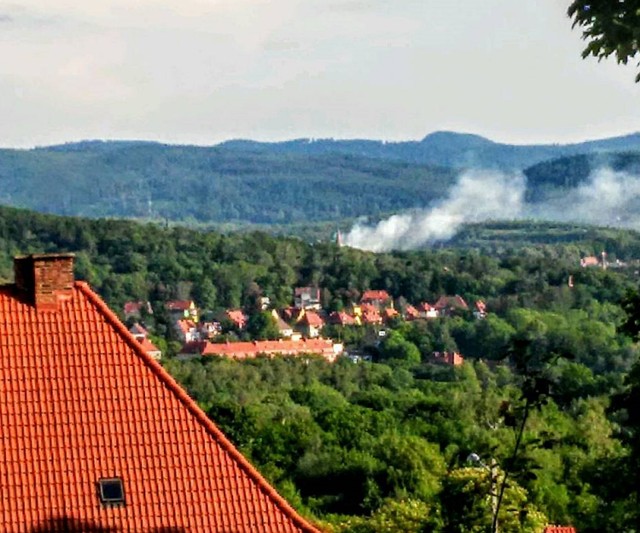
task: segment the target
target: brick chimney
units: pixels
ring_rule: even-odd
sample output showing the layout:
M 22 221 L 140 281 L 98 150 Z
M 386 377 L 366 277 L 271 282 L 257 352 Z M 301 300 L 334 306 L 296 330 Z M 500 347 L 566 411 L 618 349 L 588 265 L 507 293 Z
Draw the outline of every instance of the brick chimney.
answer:
M 74 282 L 73 267 L 74 253 L 61 253 L 59 254 L 34 254 L 14 258 L 15 285 L 22 292 L 28 302 L 35 306 L 38 310 L 53 311 L 57 310 L 59 302 L 71 297 Z

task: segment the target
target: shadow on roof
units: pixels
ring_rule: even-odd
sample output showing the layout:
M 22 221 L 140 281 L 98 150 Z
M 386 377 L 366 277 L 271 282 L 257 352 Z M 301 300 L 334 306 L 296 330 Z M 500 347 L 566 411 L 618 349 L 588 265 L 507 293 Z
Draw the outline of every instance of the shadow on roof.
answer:
M 118 533 L 119 529 L 115 528 L 102 526 L 89 522 L 67 517 L 67 516 L 50 518 L 29 531 L 29 533 Z M 149 533 L 186 533 L 185 529 L 177 527 L 161 527 L 149 530 Z

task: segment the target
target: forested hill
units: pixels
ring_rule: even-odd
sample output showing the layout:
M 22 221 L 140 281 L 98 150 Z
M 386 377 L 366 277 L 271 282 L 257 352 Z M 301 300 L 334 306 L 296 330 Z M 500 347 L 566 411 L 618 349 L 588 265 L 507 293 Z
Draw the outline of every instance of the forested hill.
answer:
M 225 149 L 124 142 L 109 143 L 87 142 L 71 145 L 31 150 L 0 150 L 0 203 L 49 213 L 95 217 L 118 217 L 164 219 L 185 222 L 217 223 L 235 221 L 263 224 L 284 224 L 322 220 L 334 220 L 365 215 L 370 216 L 411 207 L 422 206 L 443 195 L 455 178 L 455 172 L 447 169 L 346 155 L 326 154 L 314 155 L 241 152 Z
M 602 169 L 606 169 L 635 176 L 640 176 L 640 150 L 617 153 L 583 154 L 575 156 L 560 158 L 537 164 L 523 171 L 527 179 L 527 188 L 526 201 L 543 201 L 556 194 L 579 186 L 588 182 L 595 172 Z
M 241 151 L 251 151 L 257 153 L 282 154 L 303 154 L 312 155 L 336 153 L 363 156 L 380 159 L 402 161 L 414 164 L 424 164 L 456 168 L 486 168 L 507 171 L 520 170 L 543 161 L 570 155 L 640 149 L 640 133 L 618 137 L 572 144 L 515 145 L 498 143 L 477 135 L 448 132 L 434 132 L 420 141 L 396 142 L 387 142 L 368 140 L 299 139 L 285 142 L 267 143 L 239 140 L 222 143 L 221 147 Z
M 91 141 L 27 150 L 0 150 L 0 203 L 55 214 L 96 217 L 119 217 L 210 224 L 224 223 L 285 225 L 323 221 L 337 221 L 365 216 L 374 218 L 410 208 L 430 206 L 445 195 L 463 168 L 482 168 L 517 169 L 566 154 L 595 153 L 600 157 L 608 151 L 634 148 L 640 152 L 640 134 L 573 145 L 514 146 L 495 143 L 479 136 L 440 132 L 428 136 L 420 142 L 388 143 L 373 141 L 315 141 L 301 140 L 271 144 L 237 140 L 212 147 L 174 146 L 148 142 L 111 142 Z M 534 187 L 547 188 L 549 180 L 565 180 L 582 169 L 580 157 L 551 163 L 527 170 Z

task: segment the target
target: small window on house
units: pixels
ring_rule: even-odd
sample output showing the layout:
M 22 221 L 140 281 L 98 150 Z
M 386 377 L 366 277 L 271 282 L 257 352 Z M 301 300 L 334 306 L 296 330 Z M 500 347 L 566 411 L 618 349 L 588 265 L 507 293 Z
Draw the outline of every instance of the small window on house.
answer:
M 125 505 L 125 500 L 123 482 L 121 478 L 103 478 L 98 480 L 98 495 L 101 503 L 105 505 Z

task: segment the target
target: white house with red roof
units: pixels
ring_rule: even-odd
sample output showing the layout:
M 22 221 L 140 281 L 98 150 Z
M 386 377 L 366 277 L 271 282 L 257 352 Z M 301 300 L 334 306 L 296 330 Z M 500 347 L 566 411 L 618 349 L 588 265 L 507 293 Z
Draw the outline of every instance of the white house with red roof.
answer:
M 298 309 L 311 310 L 321 310 L 321 292 L 319 287 L 298 287 L 294 289 L 294 307 Z
M 175 328 L 179 338 L 183 342 L 191 342 L 199 339 L 200 335 L 198 327 L 196 323 L 193 320 L 185 319 L 175 321 Z
M 437 312 L 439 316 L 449 316 L 458 312 L 464 312 L 469 311 L 468 303 L 459 295 L 453 296 L 441 296 L 433 306 Z
M 324 327 L 325 323 L 324 319 L 315 311 L 309 310 L 304 313 L 297 325 L 303 336 L 312 339 L 320 336 L 322 328 Z
M 174 320 L 183 319 L 189 319 L 197 323 L 198 319 L 199 311 L 193 300 L 171 300 L 164 305 Z

